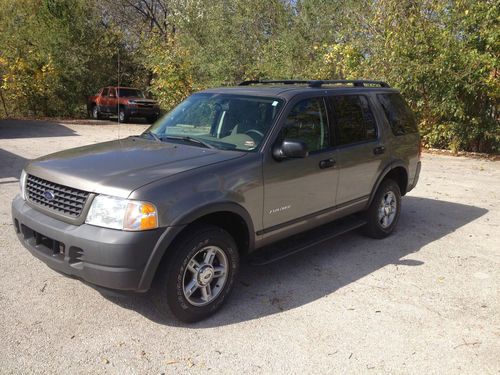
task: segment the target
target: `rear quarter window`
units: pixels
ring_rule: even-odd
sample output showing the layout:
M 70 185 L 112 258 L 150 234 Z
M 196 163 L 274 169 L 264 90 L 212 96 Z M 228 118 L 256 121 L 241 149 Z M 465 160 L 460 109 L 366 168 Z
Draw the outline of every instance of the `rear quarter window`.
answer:
M 384 111 L 391 128 L 394 135 L 398 136 L 408 134 L 417 133 L 418 130 L 415 118 L 413 113 L 400 94 L 394 93 L 387 94 L 378 94 L 377 97 Z

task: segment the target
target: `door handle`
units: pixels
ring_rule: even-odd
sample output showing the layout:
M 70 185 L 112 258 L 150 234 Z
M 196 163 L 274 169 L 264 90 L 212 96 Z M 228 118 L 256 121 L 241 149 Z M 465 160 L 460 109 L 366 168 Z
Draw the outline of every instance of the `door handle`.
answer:
M 331 158 L 323 160 L 322 159 L 319 163 L 319 167 L 320 169 L 324 169 L 332 167 L 336 164 L 335 160 Z
M 373 149 L 373 153 L 376 155 L 383 154 L 385 151 L 385 147 L 383 146 L 378 146 Z

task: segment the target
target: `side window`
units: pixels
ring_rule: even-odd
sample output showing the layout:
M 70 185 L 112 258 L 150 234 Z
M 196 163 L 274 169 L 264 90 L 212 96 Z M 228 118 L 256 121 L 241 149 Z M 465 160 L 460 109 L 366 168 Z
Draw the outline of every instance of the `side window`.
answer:
M 108 88 L 104 88 L 102 91 L 102 92 L 101 96 L 107 96 L 108 94 L 109 89 Z
M 418 129 L 416 123 L 413 113 L 404 100 L 401 95 L 394 93 L 389 94 L 378 94 L 377 97 L 382 106 L 391 128 L 395 136 L 413 133 L 417 133 Z
M 114 88 L 110 88 L 112 89 L 109 89 L 109 97 L 116 97 L 116 90 Z
M 330 138 L 326 113 L 323 98 L 310 98 L 297 103 L 290 112 L 286 120 L 283 130 L 283 137 L 286 138 L 299 140 L 303 141 L 307 144 L 309 152 L 312 152 L 328 148 L 330 145 Z
M 377 129 L 375 120 L 366 96 L 350 95 L 345 96 L 334 96 L 329 98 L 332 105 L 333 113 L 333 121 L 336 127 L 337 145 L 343 145 L 365 141 L 372 140 L 377 138 Z

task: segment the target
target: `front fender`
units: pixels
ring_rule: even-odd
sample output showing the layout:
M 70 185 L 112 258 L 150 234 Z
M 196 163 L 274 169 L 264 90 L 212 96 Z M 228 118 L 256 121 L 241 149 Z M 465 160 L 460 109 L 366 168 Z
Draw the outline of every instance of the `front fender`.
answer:
M 156 245 L 148 260 L 144 270 L 139 284 L 138 291 L 144 292 L 150 288 L 160 262 L 170 246 L 178 235 L 191 223 L 202 217 L 212 213 L 223 212 L 230 212 L 238 215 L 244 220 L 247 226 L 249 234 L 248 242 L 249 244 L 249 249 L 253 249 L 255 245 L 255 233 L 253 224 L 250 215 L 243 207 L 236 203 L 232 202 L 213 202 L 213 203 L 197 208 L 176 219 L 164 232 L 161 236 Z

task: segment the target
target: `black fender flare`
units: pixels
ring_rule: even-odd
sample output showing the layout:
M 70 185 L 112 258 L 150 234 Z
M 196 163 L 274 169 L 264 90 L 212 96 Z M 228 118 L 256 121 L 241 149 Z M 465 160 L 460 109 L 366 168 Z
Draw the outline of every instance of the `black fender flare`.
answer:
M 377 180 L 372 189 L 369 200 L 367 206 L 368 207 L 370 206 L 379 187 L 381 183 L 390 171 L 398 167 L 402 167 L 406 172 L 408 177 L 408 169 L 406 165 L 403 161 L 399 160 L 396 160 L 391 163 L 382 171 L 377 179 Z
M 189 224 L 206 215 L 221 212 L 231 212 L 241 217 L 244 221 L 248 230 L 248 242 L 249 250 L 253 249 L 255 245 L 255 232 L 252 220 L 250 214 L 239 204 L 232 202 L 216 202 L 198 208 L 191 211 L 176 220 L 169 226 L 164 231 L 157 242 L 147 262 L 142 274 L 137 291 L 143 292 L 147 291 L 150 287 L 162 258 L 167 251 L 169 247 L 175 239 Z

